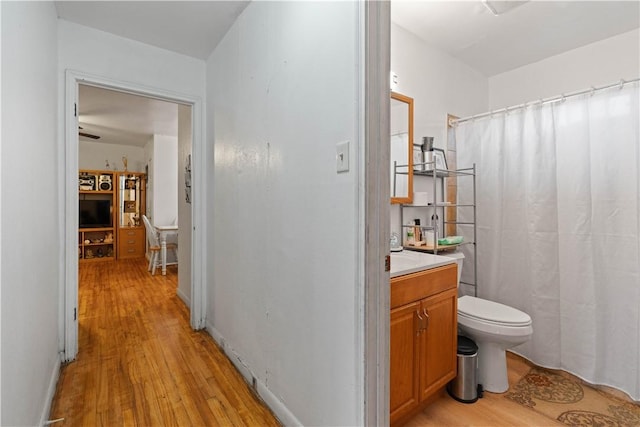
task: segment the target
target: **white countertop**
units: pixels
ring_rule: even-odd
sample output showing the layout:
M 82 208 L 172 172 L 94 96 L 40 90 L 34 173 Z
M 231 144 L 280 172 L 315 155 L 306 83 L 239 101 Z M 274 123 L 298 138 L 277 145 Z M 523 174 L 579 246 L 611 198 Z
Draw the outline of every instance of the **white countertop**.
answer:
M 454 263 L 456 262 L 455 258 L 414 251 L 404 250 L 400 252 L 391 252 L 391 265 L 390 276 L 391 278 L 416 272 L 434 268 Z

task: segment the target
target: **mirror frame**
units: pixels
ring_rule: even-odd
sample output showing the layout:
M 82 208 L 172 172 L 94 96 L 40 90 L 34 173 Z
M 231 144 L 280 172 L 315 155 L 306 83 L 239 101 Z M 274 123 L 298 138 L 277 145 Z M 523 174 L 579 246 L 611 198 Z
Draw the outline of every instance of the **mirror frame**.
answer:
M 413 98 L 391 91 L 390 94 L 391 99 L 392 99 L 408 104 L 408 148 L 407 146 L 408 154 L 408 182 L 407 187 L 408 193 L 408 197 L 391 197 L 391 204 L 409 204 L 413 202 L 413 123 L 413 116 L 414 102 Z M 390 168 L 393 169 L 393 166 L 390 158 Z

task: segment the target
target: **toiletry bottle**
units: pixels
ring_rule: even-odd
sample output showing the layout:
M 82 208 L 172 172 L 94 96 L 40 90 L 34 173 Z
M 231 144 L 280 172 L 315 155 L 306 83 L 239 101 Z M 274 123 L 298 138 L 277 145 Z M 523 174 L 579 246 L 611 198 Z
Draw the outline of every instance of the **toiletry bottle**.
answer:
M 407 227 L 407 232 L 406 236 L 407 244 L 411 244 L 410 245 L 414 244 L 415 240 L 414 239 L 414 227 Z
M 420 220 L 421 219 L 415 219 L 414 221 L 415 225 L 414 230 L 414 238 L 416 242 L 418 242 L 422 240 L 422 230 L 420 226 L 421 225 Z

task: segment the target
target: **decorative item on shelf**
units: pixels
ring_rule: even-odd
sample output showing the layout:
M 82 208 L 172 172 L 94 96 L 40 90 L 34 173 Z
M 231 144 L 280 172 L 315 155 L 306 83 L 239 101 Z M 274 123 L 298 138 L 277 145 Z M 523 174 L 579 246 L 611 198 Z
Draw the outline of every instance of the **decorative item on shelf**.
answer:
M 89 244 L 92 242 L 88 239 L 85 239 L 84 242 L 84 244 Z
M 126 173 L 128 165 L 128 160 L 126 156 L 123 156 L 122 159 L 123 165 L 123 169 Z
M 113 233 L 111 232 L 107 232 L 103 241 L 105 242 L 103 243 L 113 243 Z
M 140 219 L 138 215 L 134 215 L 132 218 L 135 226 L 140 226 Z
M 94 255 L 92 250 L 90 249 L 86 249 L 85 254 L 85 259 L 90 259 L 94 258 Z
M 113 257 L 114 255 L 113 249 L 112 247 L 108 247 L 107 250 L 106 256 L 109 257 Z
M 444 150 L 436 148 L 434 148 L 433 151 L 434 158 L 435 164 L 437 170 L 442 170 L 446 171 L 448 169 L 447 164 L 445 152 Z
M 135 200 L 131 201 L 124 201 L 124 207 L 123 205 L 124 213 L 135 213 L 136 211 L 136 204 Z
M 97 257 L 101 258 L 104 257 L 103 249 L 102 248 L 98 248 L 96 252 L 97 253 Z

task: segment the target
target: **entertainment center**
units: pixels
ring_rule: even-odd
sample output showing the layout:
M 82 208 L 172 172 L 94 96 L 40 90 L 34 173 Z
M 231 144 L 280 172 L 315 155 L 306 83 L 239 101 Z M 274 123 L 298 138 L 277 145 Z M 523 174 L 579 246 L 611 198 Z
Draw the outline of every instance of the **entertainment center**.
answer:
M 125 171 L 121 172 L 102 170 L 79 170 L 79 222 L 78 241 L 79 257 L 80 261 L 114 260 L 118 259 L 144 257 L 145 253 L 145 233 L 141 218 L 145 211 L 145 174 Z

